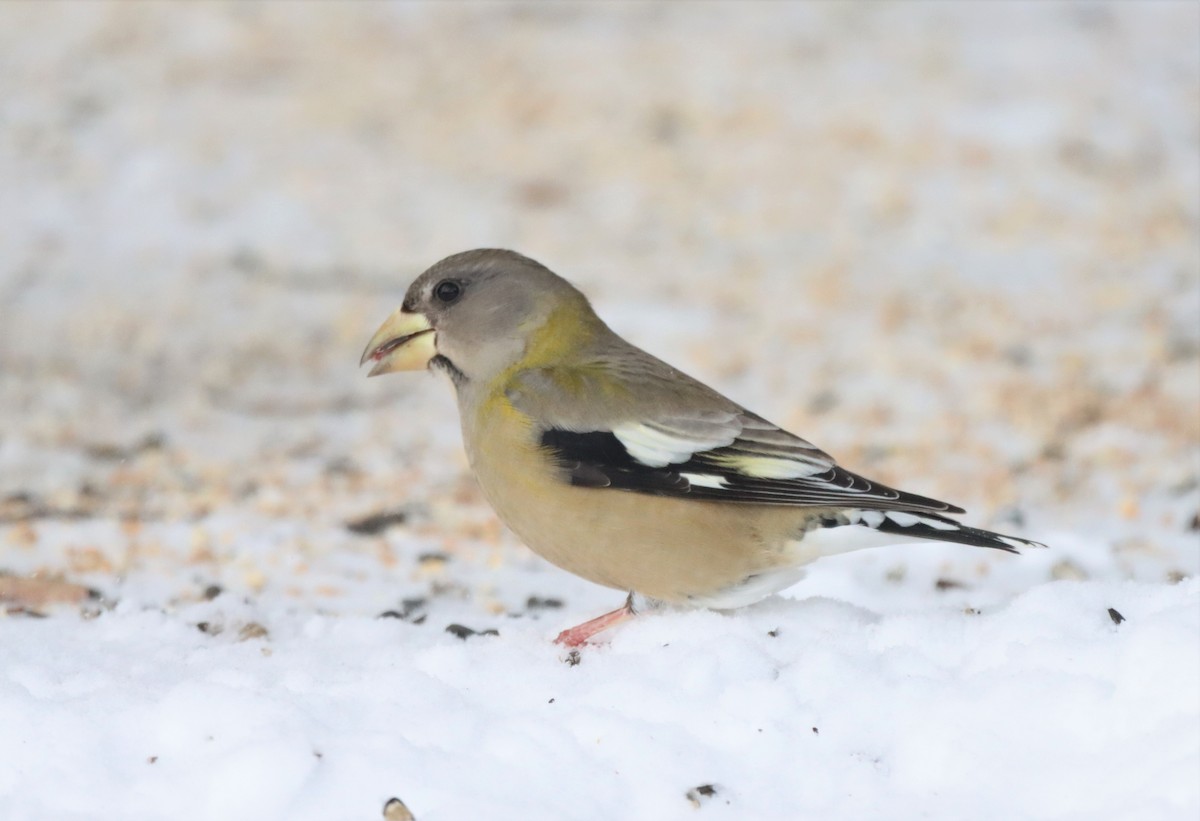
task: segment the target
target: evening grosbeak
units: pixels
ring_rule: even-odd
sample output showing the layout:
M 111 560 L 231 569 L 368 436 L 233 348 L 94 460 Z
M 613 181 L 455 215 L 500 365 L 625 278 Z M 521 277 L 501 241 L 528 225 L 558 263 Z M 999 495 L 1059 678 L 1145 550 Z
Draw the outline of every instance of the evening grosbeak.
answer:
M 817 447 L 771 423 L 619 337 L 596 315 L 582 292 L 537 262 L 509 250 L 483 249 L 455 254 L 435 264 L 413 282 L 400 306 L 368 342 L 361 361 L 375 363 L 368 375 L 426 368 L 446 373 L 456 389 L 466 454 L 484 494 L 504 522 L 535 552 L 562 568 L 591 581 L 630 593 L 624 607 L 561 633 L 558 642 L 573 646 L 634 613 L 635 594 L 650 601 L 723 610 L 753 603 L 798 581 L 808 563 L 824 555 L 911 539 L 946 541 L 1010 551 L 1038 543 L 962 525 L 944 515 L 965 512 L 947 503 L 900 491 L 847 471 Z

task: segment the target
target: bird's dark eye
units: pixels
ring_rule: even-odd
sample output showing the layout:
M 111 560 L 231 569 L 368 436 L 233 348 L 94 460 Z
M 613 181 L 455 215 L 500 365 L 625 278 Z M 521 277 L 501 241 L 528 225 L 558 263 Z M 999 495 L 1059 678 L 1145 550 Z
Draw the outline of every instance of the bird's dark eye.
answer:
M 461 296 L 462 288 L 458 282 L 451 280 L 443 280 L 436 285 L 433 290 L 433 295 L 440 301 L 447 304 L 455 301 Z

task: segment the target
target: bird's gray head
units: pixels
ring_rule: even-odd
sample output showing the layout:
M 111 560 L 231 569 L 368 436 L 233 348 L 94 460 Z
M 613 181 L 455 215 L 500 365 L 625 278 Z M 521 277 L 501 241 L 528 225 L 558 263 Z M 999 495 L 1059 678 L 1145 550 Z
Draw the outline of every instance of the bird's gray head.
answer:
M 488 381 L 520 361 L 532 365 L 549 363 L 530 360 L 553 356 L 554 350 L 577 346 L 576 333 L 594 333 L 604 326 L 595 316 L 585 297 L 571 284 L 537 262 L 515 252 L 501 249 L 478 249 L 452 255 L 434 264 L 411 284 L 400 308 L 385 321 L 368 344 L 361 361 L 376 360 L 370 376 L 401 370 L 420 369 L 430 364 L 447 370 L 456 381 Z

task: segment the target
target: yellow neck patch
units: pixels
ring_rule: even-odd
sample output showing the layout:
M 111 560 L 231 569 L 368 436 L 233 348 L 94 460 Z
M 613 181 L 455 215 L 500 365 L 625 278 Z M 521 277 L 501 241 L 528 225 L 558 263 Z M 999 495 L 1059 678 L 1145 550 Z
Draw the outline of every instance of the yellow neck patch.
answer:
M 552 311 L 542 324 L 530 332 L 523 357 L 515 370 L 569 364 L 578 352 L 586 350 L 605 326 L 595 315 L 581 296 L 578 300 L 565 301 Z

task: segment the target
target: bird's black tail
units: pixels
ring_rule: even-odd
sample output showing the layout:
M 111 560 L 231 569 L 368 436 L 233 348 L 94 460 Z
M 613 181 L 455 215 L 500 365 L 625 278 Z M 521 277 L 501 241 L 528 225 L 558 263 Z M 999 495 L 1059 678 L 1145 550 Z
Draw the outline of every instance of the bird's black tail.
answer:
M 1018 554 L 1021 548 L 1045 548 L 1043 543 L 963 525 L 945 517 L 929 514 L 894 513 L 883 512 L 882 522 L 870 525 L 877 531 L 888 534 L 928 540 L 943 541 L 1002 550 Z

